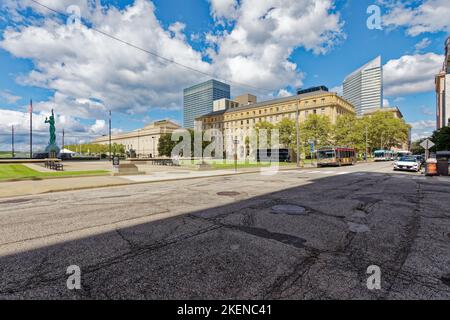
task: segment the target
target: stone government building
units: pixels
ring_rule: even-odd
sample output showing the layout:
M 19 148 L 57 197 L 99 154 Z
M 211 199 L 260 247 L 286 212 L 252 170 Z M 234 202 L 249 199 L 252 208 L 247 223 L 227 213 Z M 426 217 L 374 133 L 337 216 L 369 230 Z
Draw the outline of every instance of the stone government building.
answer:
M 171 133 L 180 127 L 179 125 L 169 120 L 161 120 L 153 122 L 141 129 L 138 129 L 131 132 L 112 135 L 110 142 L 124 145 L 126 151 L 135 150 L 137 157 L 159 157 L 158 146 L 160 136 L 167 133 Z M 109 144 L 109 136 L 103 136 L 91 142 L 95 144 Z
M 355 114 L 355 110 L 353 106 L 336 93 L 328 92 L 327 87 L 319 87 L 311 89 L 298 91 L 298 95 L 256 103 L 256 98 L 246 104 L 238 103 L 226 103 L 220 100 L 214 102 L 215 104 L 214 111 L 205 115 L 196 118 L 196 128 L 205 130 L 212 129 L 218 129 L 231 134 L 241 132 L 246 132 L 254 128 L 257 123 L 265 121 L 274 124 L 280 122 L 283 118 L 296 119 L 296 110 L 298 104 L 299 116 L 299 122 L 305 121 L 309 114 L 315 114 L 328 116 L 333 124 L 336 122 L 338 116 L 344 114 Z M 225 106 L 230 105 L 234 107 L 218 109 L 218 105 Z M 242 102 L 242 98 L 249 95 L 245 95 L 235 98 Z

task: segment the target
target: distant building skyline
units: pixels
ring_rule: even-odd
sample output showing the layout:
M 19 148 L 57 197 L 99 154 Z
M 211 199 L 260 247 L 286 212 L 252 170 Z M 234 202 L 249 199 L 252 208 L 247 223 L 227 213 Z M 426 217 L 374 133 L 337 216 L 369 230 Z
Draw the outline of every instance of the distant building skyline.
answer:
M 213 79 L 194 85 L 183 90 L 183 128 L 194 128 L 196 118 L 209 113 L 213 111 L 214 101 L 225 98 L 230 100 L 230 85 L 224 83 Z
M 377 108 L 383 107 L 383 78 L 382 71 L 381 56 L 379 56 L 351 73 L 343 81 L 343 98 L 354 105 L 357 115 L 362 115 L 366 109 Z

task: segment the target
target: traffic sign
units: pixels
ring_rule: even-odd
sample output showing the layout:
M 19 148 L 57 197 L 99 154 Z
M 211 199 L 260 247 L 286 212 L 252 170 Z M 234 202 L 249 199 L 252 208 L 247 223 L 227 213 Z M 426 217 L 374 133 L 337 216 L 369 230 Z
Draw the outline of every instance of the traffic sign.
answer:
M 423 141 L 420 145 L 421 146 L 426 150 L 428 150 L 434 146 L 435 145 L 431 140 L 427 139 Z

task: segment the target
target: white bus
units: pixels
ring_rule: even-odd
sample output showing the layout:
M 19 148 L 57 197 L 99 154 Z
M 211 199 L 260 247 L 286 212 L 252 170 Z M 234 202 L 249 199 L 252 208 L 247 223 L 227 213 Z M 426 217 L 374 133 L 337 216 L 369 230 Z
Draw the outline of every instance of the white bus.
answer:
M 374 161 L 389 161 L 394 160 L 394 152 L 390 150 L 377 150 L 375 151 L 374 152 Z

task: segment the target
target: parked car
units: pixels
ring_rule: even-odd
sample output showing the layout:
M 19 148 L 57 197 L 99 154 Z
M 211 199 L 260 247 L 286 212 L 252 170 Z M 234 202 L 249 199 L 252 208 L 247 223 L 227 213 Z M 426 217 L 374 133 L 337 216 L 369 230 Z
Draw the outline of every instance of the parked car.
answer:
M 393 166 L 394 171 L 399 170 L 414 171 L 419 172 L 421 168 L 421 164 L 417 159 L 416 157 L 412 156 L 404 156 L 399 159 L 400 160 L 395 161 Z
M 418 161 L 422 167 L 425 163 L 425 156 L 423 155 L 414 155 L 412 156 L 416 158 L 416 161 Z

